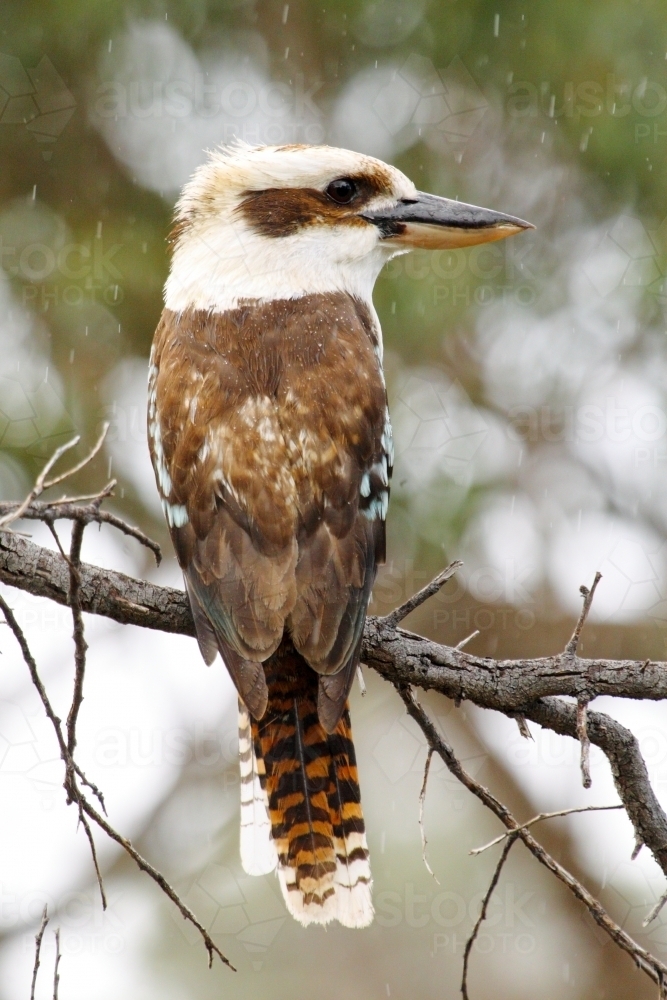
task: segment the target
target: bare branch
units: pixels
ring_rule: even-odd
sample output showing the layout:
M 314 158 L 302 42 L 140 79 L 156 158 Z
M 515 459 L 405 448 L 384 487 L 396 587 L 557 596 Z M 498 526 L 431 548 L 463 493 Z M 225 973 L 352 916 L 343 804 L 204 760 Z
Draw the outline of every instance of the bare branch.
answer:
M 361 660 L 395 686 L 413 685 L 437 691 L 453 699 L 470 701 L 481 707 L 496 710 L 513 717 L 519 712 L 532 722 L 577 739 L 575 707 L 549 695 L 567 695 L 577 698 L 583 693 L 592 698 L 601 695 L 660 700 L 667 698 L 667 663 L 640 661 L 552 657 L 500 661 L 471 655 L 386 624 L 386 620 L 371 617 L 366 621 Z M 194 636 L 194 625 L 185 593 L 82 563 L 80 595 L 82 611 L 103 615 L 121 623 L 132 624 L 173 633 Z M 619 795 L 634 826 L 638 839 L 649 847 L 667 876 L 667 818 L 652 790 L 637 741 L 628 730 L 606 715 L 587 711 L 587 731 L 592 743 L 600 747 L 609 759 Z M 69 569 L 63 557 L 10 532 L 0 532 L 0 581 L 67 606 L 69 587 Z
M 473 639 L 480 634 L 479 628 L 473 631 L 473 632 L 458 643 L 455 648 L 458 650 L 462 649 Z
M 50 532 L 55 541 L 61 556 L 65 559 L 69 567 L 70 563 L 69 558 L 64 549 L 61 542 L 54 523 L 50 521 L 46 522 Z
M 125 838 L 114 829 L 103 816 L 99 814 L 87 800 L 82 799 L 82 806 L 84 811 L 108 836 L 122 847 L 135 862 L 139 868 L 151 877 L 176 906 L 184 918 L 191 923 L 199 932 L 203 940 L 209 956 L 209 969 L 216 954 L 221 961 L 233 971 L 237 970 L 224 955 L 212 939 L 205 928 L 160 872 L 149 863 L 133 846 L 130 841 Z
M 109 496 L 113 496 L 113 491 L 117 484 L 117 479 L 111 479 L 101 490 L 94 494 L 90 494 L 74 497 L 70 497 L 66 495 L 60 498 L 44 502 L 38 501 L 34 502 L 29 509 L 32 510 L 63 507 L 66 508 L 71 505 L 78 505 L 85 502 L 96 501 L 100 501 Z M 3 504 L 2 507 L 10 505 L 8 504 Z
M 56 955 L 55 958 L 54 970 L 53 989 L 53 1000 L 58 1000 L 59 984 L 60 979 L 59 972 L 59 967 L 61 958 L 60 945 L 60 929 L 58 928 L 55 932 Z
M 515 717 L 520 735 L 525 739 L 533 740 L 532 734 L 527 724 L 525 717 L 518 712 Z
M 653 908 L 652 908 L 647 916 L 642 923 L 643 928 L 647 927 L 660 913 L 667 902 L 667 890 L 660 898 Z
M 581 633 L 589 613 L 597 586 L 601 578 L 601 572 L 596 572 L 594 580 L 590 590 L 584 584 L 580 588 L 580 592 L 584 599 L 581 613 L 571 638 L 565 648 L 565 653 L 569 656 L 575 656 L 576 654 Z
M 498 882 L 503 867 L 511 849 L 516 840 L 516 833 L 508 833 L 508 838 L 495 869 L 488 889 L 484 897 L 480 913 L 469 938 L 467 939 L 464 951 L 461 990 L 463 1000 L 469 1000 L 467 985 L 469 962 L 471 951 L 480 929 L 481 925 L 486 918 L 489 902 Z
M 610 695 L 640 699 L 661 700 L 667 698 L 667 663 L 643 661 L 574 658 L 565 660 L 563 654 L 536 659 L 496 660 L 474 656 L 389 625 L 383 619 L 367 618 L 361 655 L 363 661 L 396 687 L 410 684 L 513 716 L 518 712 L 528 719 L 561 734 L 577 738 L 575 707 L 549 695 L 587 696 Z M 80 596 L 82 611 L 103 615 L 121 623 L 138 625 L 171 633 L 194 636 L 194 626 L 186 594 L 82 562 Z M 628 730 L 606 715 L 587 711 L 587 731 L 592 743 L 600 747 L 609 759 L 620 796 L 641 842 L 647 845 L 667 876 L 667 818 L 652 790 L 637 741 Z M 67 606 L 69 587 L 69 569 L 63 557 L 11 532 L 0 532 L 0 581 Z
M 84 612 L 103 615 L 121 623 L 138 625 L 170 632 L 194 636 L 194 626 L 185 592 L 136 580 L 123 574 L 82 563 L 80 593 L 81 607 Z M 13 532 L 0 532 L 0 582 L 17 587 L 36 596 L 46 597 L 64 606 L 68 605 L 69 583 L 69 568 L 65 559 L 49 549 L 37 545 Z
M 387 626 L 394 627 L 418 607 L 431 597 L 435 595 L 463 564 L 460 560 L 455 560 L 439 574 L 427 585 L 415 594 L 400 606 L 382 619 Z
M 606 811 L 622 809 L 623 804 L 616 804 L 607 806 L 590 806 L 569 808 L 552 812 L 540 813 L 525 823 L 520 825 L 520 829 L 527 829 L 533 825 L 544 820 L 554 818 L 580 813 L 596 811 Z M 503 833 L 486 844 L 478 848 L 472 849 L 469 853 L 472 855 L 477 855 L 482 853 L 491 847 L 503 841 L 511 833 Z
M 130 525 L 112 513 L 101 509 L 100 502 L 111 495 L 117 481 L 113 480 L 97 495 L 75 499 L 65 498 L 48 502 L 34 501 L 21 514 L 21 519 L 40 520 L 51 526 L 55 520 L 75 520 L 84 524 L 95 523 L 106 523 L 116 528 L 129 537 L 133 537 L 152 552 L 159 566 L 162 558 L 161 547 L 137 527 Z M 19 505 L 14 503 L 0 503 L 0 514 L 8 514 L 17 509 Z M 80 505 L 83 500 L 89 501 L 84 506 Z
M 64 453 L 77 445 L 80 440 L 80 435 L 76 436 L 70 441 L 56 449 L 38 476 L 34 486 L 23 502 L 16 507 L 13 511 L 0 518 L 0 528 L 4 528 L 14 521 L 22 517 L 25 511 L 41 493 L 71 477 L 86 466 L 95 456 L 101 448 L 110 424 L 105 423 L 98 440 L 86 457 L 69 470 L 49 480 L 45 478 Z
M 579 699 L 577 703 L 577 714 L 576 718 L 577 736 L 581 745 L 580 767 L 581 771 L 583 787 L 588 790 L 592 784 L 590 769 L 590 740 L 588 735 L 587 722 L 587 708 L 588 702 L 584 699 Z
M 209 956 L 209 968 L 216 954 L 231 970 L 236 971 L 209 935 L 206 929 L 182 900 L 160 872 L 139 854 L 130 842 L 115 830 L 106 819 L 91 804 L 79 789 L 75 779 L 79 771 L 73 761 L 62 729 L 61 720 L 56 716 L 41 679 L 35 662 L 24 635 L 10 607 L 0 593 L 0 608 L 20 647 L 35 687 L 39 695 L 46 713 L 53 726 L 66 770 L 64 784 L 69 802 L 76 802 L 80 817 L 92 819 L 107 835 L 125 850 L 141 870 L 147 873 L 178 908 L 182 915 L 199 931 Z M 98 880 L 102 883 L 89 824 L 85 821 L 84 828 L 89 838 Z
M 431 747 L 437 752 L 452 774 L 495 814 L 514 837 L 521 839 L 533 856 L 559 879 L 586 908 L 596 922 L 620 948 L 630 955 L 638 966 L 655 982 L 662 985 L 667 975 L 667 967 L 633 940 L 608 914 L 602 906 L 575 877 L 558 863 L 532 836 L 529 831 L 520 825 L 509 810 L 486 788 L 475 780 L 463 767 L 451 747 L 440 734 L 424 710 L 417 702 L 411 690 L 403 687 L 399 692 L 406 706 L 409 715 L 417 722 Z
M 45 905 L 43 912 L 40 927 L 35 937 L 35 957 L 34 961 L 31 985 L 30 1000 L 35 1000 L 35 991 L 38 971 L 40 966 L 40 958 L 42 941 L 45 930 L 49 920 L 47 908 Z
M 90 789 L 93 794 L 98 800 L 103 811 L 106 816 L 106 809 L 104 795 L 97 785 L 88 778 L 75 761 L 72 761 L 72 766 L 75 774 L 81 781 L 84 786 Z
M 43 482 L 42 489 L 46 490 L 62 482 L 71 477 L 88 465 L 100 450 L 103 444 L 110 426 L 107 421 L 102 425 L 102 430 L 97 441 L 89 453 L 78 463 L 72 468 L 48 481 Z M 79 437 L 77 437 L 64 448 L 69 449 L 75 444 L 78 443 Z M 51 468 L 55 463 L 56 458 L 54 454 L 54 460 L 51 464 Z
M 528 720 L 581 741 L 584 723 L 587 740 L 601 748 L 609 760 L 619 796 L 634 827 L 637 845 L 646 844 L 667 875 L 667 817 L 654 795 L 636 738 L 616 721 L 603 714 L 588 711 L 564 701 L 554 695 L 574 696 L 581 706 L 601 694 L 655 700 L 667 697 L 667 663 L 648 661 L 585 659 L 575 653 L 590 608 L 599 575 L 590 590 L 583 588 L 584 606 L 570 642 L 562 653 L 550 657 L 501 661 L 470 655 L 462 649 L 444 646 L 395 626 L 396 622 L 437 591 L 458 566 L 454 564 L 393 614 L 383 618 L 367 619 L 361 651 L 362 660 L 388 680 L 406 697 L 410 685 L 441 692 L 458 703 L 465 698 L 484 708 L 496 709 L 519 722 Z M 181 591 L 163 588 L 93 566 L 79 563 L 76 596 L 80 610 L 104 615 L 118 621 L 185 635 L 194 635 L 194 627 L 186 595 Z M 0 532 L 0 581 L 66 605 L 71 602 L 71 558 L 37 546 L 14 532 Z M 663 975 L 663 967 L 619 929 L 596 900 L 541 847 L 494 796 L 468 776 L 452 756 L 446 766 L 503 821 L 505 826 L 585 904 L 600 926 L 658 982 Z M 96 811 L 79 791 L 77 801 L 85 814 L 127 850 L 143 870 L 147 871 L 201 932 L 211 960 L 217 950 L 195 918 L 162 879 Z M 73 777 L 86 781 L 65 746 L 60 752 Z M 51 505 L 33 505 L 34 516 L 46 521 L 50 518 Z M 444 747 L 428 742 L 442 756 Z M 74 521 L 82 515 L 71 511 Z
M 75 678 L 72 702 L 67 721 L 67 743 L 69 755 L 73 756 L 76 746 L 76 727 L 78 715 L 83 698 L 83 687 L 85 672 L 87 645 L 84 634 L 84 627 L 79 596 L 80 586 L 80 556 L 85 526 L 80 521 L 76 521 L 73 526 L 71 538 L 69 562 L 70 576 L 70 585 L 68 602 L 72 612 L 73 624 L 73 636 L 75 651 Z
M 96 847 L 92 831 L 84 812 L 83 807 L 83 796 L 75 794 L 73 796 L 76 801 L 79 809 L 79 820 L 83 828 L 89 843 L 94 868 L 103 910 L 107 910 L 107 898 L 103 878 L 99 864 Z
M 606 714 L 589 711 L 587 715 L 587 729 L 591 742 L 604 752 L 609 762 L 616 789 L 634 829 L 637 840 L 648 847 L 665 874 L 667 874 L 667 818 L 653 790 L 637 739 L 630 731 Z M 544 698 L 525 709 L 527 718 L 562 735 L 566 735 L 576 739 L 576 706 L 566 703 L 558 698 Z
M 422 846 L 422 859 L 427 870 L 438 885 L 440 883 L 430 866 L 426 856 L 426 852 L 427 840 L 425 835 L 424 820 L 424 809 L 426 790 L 429 772 L 433 754 L 433 748 L 429 746 L 425 763 L 423 781 L 419 797 L 419 824 Z
M 35 485 L 23 501 L 16 507 L 12 513 L 0 518 L 0 528 L 6 527 L 15 520 L 20 518 L 24 512 L 30 505 L 47 487 L 45 483 L 46 476 L 61 457 L 69 450 L 77 445 L 80 440 L 80 436 L 78 435 L 71 440 L 57 449 L 49 459 L 36 479 Z

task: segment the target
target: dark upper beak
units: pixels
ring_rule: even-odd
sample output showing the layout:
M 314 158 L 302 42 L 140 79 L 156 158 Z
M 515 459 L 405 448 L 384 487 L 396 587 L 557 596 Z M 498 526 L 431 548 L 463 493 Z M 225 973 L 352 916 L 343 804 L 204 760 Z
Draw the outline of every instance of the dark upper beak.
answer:
M 463 247 L 499 240 L 524 230 L 535 228 L 531 223 L 487 209 L 418 191 L 415 199 L 403 199 L 387 208 L 360 212 L 361 217 L 378 226 L 384 239 L 394 244 L 408 248 L 443 249 Z

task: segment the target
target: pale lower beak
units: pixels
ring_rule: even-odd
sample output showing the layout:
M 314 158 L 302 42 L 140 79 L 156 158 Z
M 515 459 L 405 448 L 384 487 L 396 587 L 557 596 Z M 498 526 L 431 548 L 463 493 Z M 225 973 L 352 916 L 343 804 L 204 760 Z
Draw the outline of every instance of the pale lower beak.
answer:
M 525 230 L 535 228 L 531 223 L 487 209 L 418 191 L 414 199 L 402 199 L 397 203 L 386 208 L 362 212 L 360 216 L 380 228 L 382 239 L 404 248 L 447 249 L 465 247 L 499 240 Z

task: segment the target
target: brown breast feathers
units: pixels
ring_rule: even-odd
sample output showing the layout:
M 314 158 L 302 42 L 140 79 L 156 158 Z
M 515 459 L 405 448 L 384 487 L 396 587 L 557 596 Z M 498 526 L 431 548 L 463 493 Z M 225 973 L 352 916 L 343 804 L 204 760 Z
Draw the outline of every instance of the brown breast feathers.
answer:
M 165 310 L 155 335 L 149 381 L 149 436 L 153 463 L 168 522 L 190 593 L 203 615 L 198 630 L 202 652 L 214 655 L 216 643 L 244 660 L 263 662 L 278 646 L 286 626 L 297 649 L 317 672 L 333 675 L 347 665 L 358 644 L 377 563 L 384 558 L 384 525 L 391 463 L 390 428 L 373 324 L 367 308 L 346 294 L 337 293 L 242 307 L 221 314 L 193 311 L 177 314 Z

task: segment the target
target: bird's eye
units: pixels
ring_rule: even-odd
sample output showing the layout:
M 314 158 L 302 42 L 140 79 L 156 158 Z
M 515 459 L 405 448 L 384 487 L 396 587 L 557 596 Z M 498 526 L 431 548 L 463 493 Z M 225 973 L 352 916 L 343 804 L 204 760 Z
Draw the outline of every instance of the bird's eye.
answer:
M 331 182 L 326 189 L 326 194 L 335 202 L 342 205 L 350 203 L 358 191 L 356 183 L 352 179 L 346 178 L 340 178 Z

